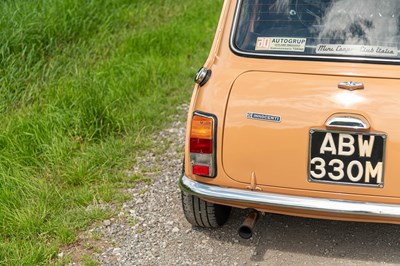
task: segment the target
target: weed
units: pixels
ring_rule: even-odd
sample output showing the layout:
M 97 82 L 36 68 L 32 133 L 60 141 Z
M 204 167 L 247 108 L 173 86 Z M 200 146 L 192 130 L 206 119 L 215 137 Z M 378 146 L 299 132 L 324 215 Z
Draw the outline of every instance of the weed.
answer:
M 131 217 L 129 218 L 128 218 L 130 226 L 134 227 L 137 223 L 137 220 L 135 218 Z
M 96 266 L 100 264 L 93 258 L 87 255 L 83 255 L 82 257 L 83 265 L 88 266 Z

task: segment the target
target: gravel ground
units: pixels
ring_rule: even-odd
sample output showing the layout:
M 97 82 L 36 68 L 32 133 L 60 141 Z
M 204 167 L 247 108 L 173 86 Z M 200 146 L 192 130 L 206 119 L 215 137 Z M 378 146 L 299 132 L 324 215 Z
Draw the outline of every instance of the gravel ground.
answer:
M 153 181 L 151 185 L 143 183 L 131 190 L 133 199 L 124 203 L 118 216 L 104 222 L 89 231 L 101 236 L 104 250 L 95 254 L 95 259 L 103 265 L 400 265 L 400 248 L 399 244 L 400 234 L 399 226 L 391 225 L 356 223 L 310 219 L 268 214 L 263 215 L 257 225 L 255 235 L 249 240 L 242 240 L 237 234 L 237 229 L 248 211 L 235 209 L 226 226 L 219 229 L 211 230 L 192 227 L 185 219 L 181 209 L 180 192 L 177 184 L 181 171 L 185 127 L 184 114 L 176 116 L 177 121 L 171 127 L 156 135 L 154 139 L 162 144 L 164 149 L 146 152 L 140 159 L 140 164 L 131 171 L 143 173 Z

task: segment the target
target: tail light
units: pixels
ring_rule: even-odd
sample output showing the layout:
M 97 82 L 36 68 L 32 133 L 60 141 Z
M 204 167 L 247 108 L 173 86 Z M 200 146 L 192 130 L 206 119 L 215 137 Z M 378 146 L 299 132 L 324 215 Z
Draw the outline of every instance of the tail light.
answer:
M 215 143 L 216 127 L 216 123 L 217 121 L 215 117 L 211 115 L 195 112 L 193 116 L 191 124 L 190 139 L 190 157 L 192 173 L 198 175 L 208 177 L 215 177 L 216 173 L 215 152 L 216 147 Z

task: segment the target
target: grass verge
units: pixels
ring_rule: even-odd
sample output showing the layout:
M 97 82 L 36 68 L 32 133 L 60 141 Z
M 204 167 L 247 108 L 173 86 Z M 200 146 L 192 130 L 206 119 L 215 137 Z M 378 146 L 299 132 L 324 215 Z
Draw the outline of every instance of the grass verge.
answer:
M 134 185 L 135 177 L 126 176 L 127 169 L 131 168 L 139 151 L 150 146 L 149 135 L 167 123 L 177 104 L 188 101 L 192 88 L 193 75 L 206 58 L 212 40 L 222 1 L 187 0 L 183 2 L 171 0 L 135 1 L 127 0 L 46 0 L 30 1 L 1 1 L 0 35 L 0 156 L 0 264 L 13 265 L 36 265 L 52 263 L 56 257 L 60 246 L 73 243 L 77 238 L 77 233 L 92 223 L 113 215 L 98 207 L 102 202 L 121 201 L 127 196 L 117 192 L 120 188 Z

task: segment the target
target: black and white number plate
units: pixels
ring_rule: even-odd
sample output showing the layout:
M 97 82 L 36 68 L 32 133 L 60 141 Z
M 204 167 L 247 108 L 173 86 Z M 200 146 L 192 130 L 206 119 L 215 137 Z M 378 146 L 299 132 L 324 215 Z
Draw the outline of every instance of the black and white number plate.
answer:
M 309 165 L 308 177 L 309 175 L 309 181 L 316 182 L 368 186 L 383 187 L 384 181 L 384 162 L 386 139 L 386 135 L 381 133 L 370 133 L 329 131 L 310 129 L 310 136 Z

